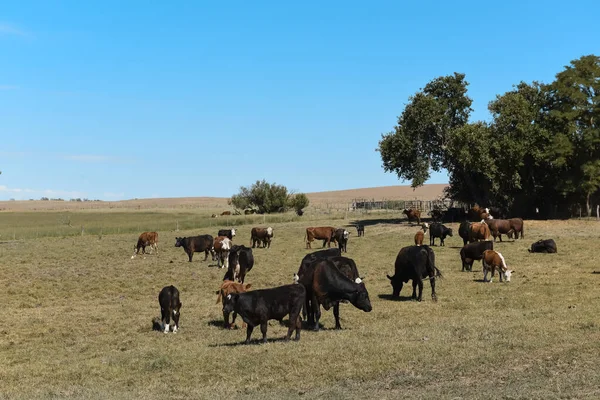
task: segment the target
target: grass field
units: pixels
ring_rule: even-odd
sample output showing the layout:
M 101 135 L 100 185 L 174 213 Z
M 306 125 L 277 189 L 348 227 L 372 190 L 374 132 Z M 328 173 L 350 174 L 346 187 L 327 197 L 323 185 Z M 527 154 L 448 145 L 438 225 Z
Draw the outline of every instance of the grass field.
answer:
M 200 398 L 357 398 L 532 399 L 600 399 L 600 273 L 599 256 L 593 251 L 600 235 L 600 224 L 592 221 L 526 221 L 525 239 L 496 244 L 514 273 L 511 283 L 482 283 L 480 265 L 475 263 L 474 272 L 462 273 L 459 255 L 460 237 L 447 238 L 445 248 L 435 247 L 436 263 L 446 278 L 437 282 L 438 303 L 432 303 L 430 287 L 426 283 L 422 303 L 409 301 L 411 286 L 403 288 L 401 301 L 390 300 L 391 286 L 384 274 L 391 274 L 398 249 L 411 244 L 417 227 L 373 214 L 365 222 L 366 236 L 358 239 L 353 228 L 347 255 L 355 259 L 369 291 L 374 311 L 367 314 L 349 305 L 341 305 L 342 331 L 331 330 L 334 324 L 332 312 L 325 312 L 321 320 L 325 329 L 317 333 L 303 330 L 300 342 L 281 342 L 287 328 L 274 321 L 270 322 L 267 345 L 239 345 L 245 338 L 245 329 L 223 331 L 221 308 L 214 295 L 225 272 L 212 266 L 198 253 L 190 264 L 182 249 L 174 247 L 175 236 L 216 233 L 217 226 L 187 231 L 159 231 L 159 254 L 130 259 L 137 234 L 111 234 L 15 240 L 0 239 L 0 280 L 3 302 L 0 333 L 0 398 L 172 398 L 177 399 Z M 257 289 L 290 283 L 306 250 L 302 239 L 306 225 L 344 226 L 353 220 L 336 220 L 274 222 L 275 235 L 271 249 L 254 249 L 256 263 L 245 279 Z M 152 319 L 160 314 L 157 298 L 160 288 L 171 283 L 179 288 L 182 302 L 180 332 L 166 335 L 152 330 Z M 554 255 L 530 254 L 526 250 L 535 239 L 554 237 L 560 253 Z M 240 226 L 234 242 L 248 245 L 251 224 Z M 20 216 L 21 220 L 36 219 L 34 214 Z

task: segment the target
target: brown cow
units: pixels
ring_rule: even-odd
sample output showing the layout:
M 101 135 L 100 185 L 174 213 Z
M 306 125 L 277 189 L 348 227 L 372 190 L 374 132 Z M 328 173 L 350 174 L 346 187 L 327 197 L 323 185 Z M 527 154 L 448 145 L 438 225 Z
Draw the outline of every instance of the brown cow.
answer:
M 424 234 L 426 233 L 429 227 L 428 223 L 423 223 L 422 228 L 422 230 L 420 230 L 416 233 L 414 238 L 415 244 L 415 245 L 419 246 L 423 245 Z
M 255 248 L 257 241 L 260 248 L 262 243 L 263 248 L 268 246 L 270 249 L 271 240 L 274 235 L 274 232 L 272 227 L 265 228 L 261 228 L 253 227 L 251 231 L 251 244 L 252 248 Z
M 510 283 L 511 275 L 515 270 L 509 270 L 502 254 L 493 250 L 485 250 L 483 254 L 482 262 L 483 268 L 483 272 L 484 276 L 483 281 L 491 283 L 495 272 L 495 269 L 498 268 L 500 282 L 503 282 L 503 276 L 506 281 Z M 491 276 L 489 281 L 486 280 L 488 271 L 491 271 Z
M 150 249 L 154 249 L 158 256 L 158 232 L 143 232 L 139 237 L 136 245 L 134 245 L 134 253 L 131 258 L 133 259 L 139 253 L 140 247 L 142 250 L 142 254 L 145 254 L 145 250 L 146 246 L 150 246 Z
M 471 208 L 468 212 L 468 214 L 469 220 L 474 221 L 486 220 L 493 219 L 493 217 L 490 213 L 490 209 L 488 208 L 482 208 L 478 205 L 477 204 Z
M 308 249 L 312 248 L 311 246 L 311 242 L 316 239 L 317 240 L 324 240 L 329 248 L 332 239 L 335 233 L 336 228 L 332 227 L 310 227 L 306 229 L 305 241 L 306 239 L 306 248 Z
M 490 236 L 490 230 L 488 225 L 482 220 L 481 222 L 477 223 L 472 223 L 469 228 L 469 242 L 474 242 L 480 240 L 489 240 Z
M 508 220 L 512 229 L 514 232 L 513 233 L 516 241 L 517 238 L 518 240 L 519 235 L 518 235 L 520 232 L 520 238 L 524 239 L 524 224 L 523 219 L 519 218 L 512 218 Z
M 221 213 L 221 216 L 230 215 L 231 215 L 231 211 L 225 211 Z
M 419 210 L 415 209 L 410 209 L 408 210 L 404 209 L 403 213 L 407 215 L 407 218 L 409 222 L 410 222 L 415 219 L 416 219 L 418 224 L 421 224 L 420 217 L 421 213 Z
M 251 284 L 245 284 L 239 283 L 229 280 L 224 280 L 219 290 L 216 292 L 218 295 L 216 303 L 217 305 L 224 298 L 228 295 L 232 293 L 243 293 L 247 291 L 251 286 Z M 236 312 L 233 313 L 233 317 L 230 326 L 229 321 L 229 313 L 223 312 L 224 320 L 224 326 L 226 329 L 234 326 L 235 320 L 237 316 Z
M 228 258 L 229 252 L 233 245 L 231 240 L 225 236 L 218 236 L 214 238 L 213 250 L 214 248 L 213 257 L 213 261 L 217 261 L 217 266 L 223 268 L 228 267 Z
M 496 241 L 496 238 L 499 237 L 502 243 L 502 234 L 509 235 L 513 232 L 513 228 L 509 220 L 499 219 L 491 219 L 486 221 L 490 229 L 491 235 L 494 237 L 494 241 Z

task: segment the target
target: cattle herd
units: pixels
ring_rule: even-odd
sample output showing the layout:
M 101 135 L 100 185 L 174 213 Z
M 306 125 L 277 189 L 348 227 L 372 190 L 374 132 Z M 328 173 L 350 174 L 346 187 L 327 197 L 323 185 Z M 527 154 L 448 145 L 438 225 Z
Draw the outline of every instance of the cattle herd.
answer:
M 175 247 L 182 247 L 191 262 L 195 252 L 205 253 L 204 262 L 210 253 L 217 266 L 226 269 L 221 286 L 217 293 L 217 303 L 222 301 L 224 328 L 233 328 L 236 317 L 240 315 L 247 327 L 245 344 L 249 342 L 254 328 L 260 326 L 263 342 L 266 342 L 268 321 L 273 319 L 281 322 L 285 316 L 289 316 L 289 325 L 285 340 L 289 340 L 295 329 L 295 339 L 299 341 L 303 318 L 309 328 L 318 331 L 322 305 L 325 310 L 333 309 L 336 329 L 341 329 L 339 314 L 339 302 L 348 302 L 363 311 L 370 312 L 372 308 L 367 289 L 354 260 L 341 255 L 346 252 L 350 233 L 346 228 L 328 227 L 307 227 L 305 237 L 306 248 L 310 250 L 313 240 L 322 241 L 322 247 L 329 247 L 308 254 L 301 260 L 299 269 L 293 276 L 291 284 L 272 288 L 249 291 L 251 284 L 244 284 L 246 275 L 254 266 L 253 248 L 270 248 L 274 234 L 273 227 L 262 228 L 256 227 L 251 229 L 250 247 L 234 244 L 236 229 L 219 230 L 216 237 L 207 234 L 193 237 L 177 237 Z M 524 224 L 521 218 L 495 219 L 490 209 L 474 209 L 467 212 L 470 218 L 477 218 L 479 222 L 464 220 L 457 231 L 463 240 L 463 246 L 459 252 L 462 264 L 462 271 L 472 271 L 473 261 L 482 260 L 483 282 L 491 282 L 497 269 L 500 281 L 510 282 L 513 271 L 509 269 L 503 255 L 494 250 L 494 243 L 504 235 L 516 239 L 524 237 Z M 436 302 L 435 281 L 443 276 L 435 264 L 434 241 L 439 237 L 439 246 L 445 246 L 445 238 L 454 236 L 451 229 L 438 222 L 421 224 L 419 210 L 403 210 L 410 221 L 415 220 L 420 228 L 414 237 L 415 245 L 401 248 L 395 260 L 395 272 L 393 276 L 386 275 L 392 286 L 392 297 L 398 298 L 404 284 L 411 280 L 413 289 L 411 298 L 422 301 L 423 281 L 430 280 L 432 300 Z M 162 320 L 161 328 L 165 333 L 178 331 L 181 303 L 178 289 L 173 286 L 166 286 L 160 291 L 159 298 Z M 148 247 L 158 253 L 158 234 L 154 232 L 142 232 L 134 249 L 133 258 Z M 557 253 L 556 243 L 551 238 L 533 243 L 528 252 Z M 364 226 L 356 224 L 358 237 L 364 236 Z M 429 246 L 423 244 L 424 234 L 429 231 Z M 331 248 L 331 242 L 338 244 L 338 248 Z M 229 316 L 234 313 L 230 324 Z

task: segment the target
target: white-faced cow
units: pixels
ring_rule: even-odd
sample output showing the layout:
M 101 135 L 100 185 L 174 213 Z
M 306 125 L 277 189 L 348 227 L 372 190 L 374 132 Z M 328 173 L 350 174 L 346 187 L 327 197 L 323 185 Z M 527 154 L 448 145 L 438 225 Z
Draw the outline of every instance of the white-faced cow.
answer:
M 253 227 L 251 231 L 251 244 L 252 248 L 256 248 L 255 247 L 258 242 L 258 247 L 261 247 L 261 242 L 263 248 L 266 247 L 270 248 L 271 241 L 274 235 L 274 231 L 272 227 L 263 228 Z
M 428 278 L 431 284 L 433 301 L 437 301 L 437 297 L 435 291 L 435 281 L 436 277 L 442 277 L 441 273 L 435 265 L 435 258 L 433 250 L 428 246 L 425 245 L 421 246 L 410 246 L 402 248 L 398 254 L 395 263 L 395 274 L 393 277 L 387 276 L 391 283 L 393 288 L 393 292 L 392 296 L 396 298 L 399 297 L 403 284 L 412 279 L 413 289 L 411 298 L 421 302 L 422 299 L 423 279 Z M 417 298 L 416 291 L 417 285 L 419 289 L 419 293 Z
M 285 341 L 289 340 L 295 328 L 296 331 L 295 339 L 300 340 L 301 318 L 301 311 L 305 301 L 306 293 L 304 285 L 292 284 L 269 289 L 256 290 L 244 293 L 233 293 L 226 296 L 224 300 L 223 312 L 228 313 L 235 312 L 240 315 L 247 325 L 246 339 L 244 343 L 248 344 L 252 333 L 255 326 L 260 325 L 262 336 L 262 342 L 266 343 L 268 321 L 273 319 L 281 321 L 287 315 L 289 315 L 289 326 Z
M 236 230 L 233 228 L 231 229 L 222 229 L 218 231 L 218 235 L 216 236 L 224 236 L 231 240 L 233 240 L 233 238 L 236 234 Z
M 341 252 L 347 252 L 347 244 L 349 237 L 349 233 L 346 229 L 340 228 L 335 231 L 333 236 L 333 240 L 338 243 L 338 246 Z
M 205 252 L 205 258 L 203 261 L 207 260 L 209 252 L 213 253 L 213 237 L 210 235 L 199 235 L 201 236 L 187 237 L 177 237 L 175 247 L 183 247 L 185 251 L 189 258 L 189 262 L 192 262 L 193 254 L 196 252 Z M 213 256 L 214 259 L 214 253 Z
M 219 236 L 214 239 L 213 248 L 213 261 L 217 261 L 217 267 L 224 268 L 228 268 L 228 260 L 229 252 L 233 245 L 232 241 L 228 238 L 224 236 Z
M 228 269 L 223 279 L 232 281 L 236 280 L 241 283 L 244 283 L 246 273 L 250 271 L 254 264 L 252 249 L 241 245 L 233 245 L 230 250 L 228 256 Z
M 493 250 L 486 250 L 483 254 L 482 262 L 484 278 L 483 279 L 484 282 L 491 282 L 495 272 L 496 268 L 498 268 L 500 282 L 502 282 L 504 277 L 505 282 L 510 282 L 511 276 L 515 271 L 513 270 L 509 270 L 502 254 Z M 491 276 L 489 281 L 487 281 L 487 276 L 488 272 L 491 272 Z
M 173 333 L 176 333 L 178 330 L 180 314 L 180 309 L 182 304 L 179 298 L 179 292 L 177 288 L 172 285 L 163 288 L 159 294 L 158 298 L 161 311 L 162 322 L 164 326 L 164 333 L 168 333 L 170 329 L 170 319 L 173 318 Z
M 133 259 L 135 256 L 139 254 L 140 248 L 142 249 L 142 254 L 145 254 L 145 250 L 146 246 L 150 246 L 150 249 L 153 249 L 158 256 L 158 232 L 142 232 L 139 237 L 136 245 L 134 245 L 134 253 L 131 258 Z

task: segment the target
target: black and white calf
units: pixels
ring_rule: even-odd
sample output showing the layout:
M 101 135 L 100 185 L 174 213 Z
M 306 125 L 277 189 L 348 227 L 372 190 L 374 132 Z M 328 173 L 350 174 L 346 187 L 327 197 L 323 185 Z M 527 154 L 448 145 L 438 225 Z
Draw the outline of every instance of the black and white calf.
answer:
M 162 322 L 164 326 L 164 333 L 168 333 L 170 328 L 170 319 L 173 318 L 173 334 L 178 331 L 181 303 L 179 299 L 179 292 L 177 288 L 172 285 L 163 288 L 159 294 L 158 298 L 161 311 Z
M 233 227 L 232 229 L 222 229 L 218 231 L 218 235 L 216 236 L 224 236 L 231 240 L 232 240 L 235 235 L 236 235 L 236 231 Z

